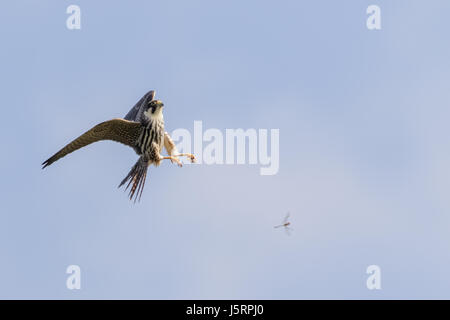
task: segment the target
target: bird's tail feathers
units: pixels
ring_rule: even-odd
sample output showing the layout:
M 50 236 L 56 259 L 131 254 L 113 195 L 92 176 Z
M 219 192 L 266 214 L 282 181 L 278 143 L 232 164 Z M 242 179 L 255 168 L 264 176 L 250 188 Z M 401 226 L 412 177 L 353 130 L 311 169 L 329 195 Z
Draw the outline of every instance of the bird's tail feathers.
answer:
M 128 183 L 125 189 L 126 191 L 132 184 L 129 194 L 130 200 L 132 200 L 133 196 L 135 197 L 134 202 L 136 202 L 136 200 L 140 200 L 145 183 L 147 172 L 148 166 L 148 162 L 144 159 L 140 158 L 132 168 L 126 177 L 122 181 L 119 186 L 119 189 L 123 185 L 128 181 Z

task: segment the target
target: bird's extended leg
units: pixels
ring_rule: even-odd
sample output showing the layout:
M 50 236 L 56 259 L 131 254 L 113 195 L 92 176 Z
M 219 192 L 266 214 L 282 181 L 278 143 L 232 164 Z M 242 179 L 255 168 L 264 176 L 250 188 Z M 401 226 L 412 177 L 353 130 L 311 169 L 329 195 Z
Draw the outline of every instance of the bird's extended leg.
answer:
M 187 153 L 183 153 L 181 154 L 174 154 L 168 157 L 162 157 L 165 159 L 170 159 L 172 163 L 176 162 L 181 168 L 182 164 L 179 160 L 178 157 L 185 156 L 189 158 L 192 164 L 196 162 L 195 156 L 192 154 Z
M 195 163 L 196 161 L 195 156 L 193 154 L 187 153 L 180 153 L 182 154 L 177 154 L 174 156 L 179 157 L 185 156 L 188 157 L 190 159 L 191 163 Z
M 194 155 L 189 153 L 179 153 L 177 149 L 175 144 L 168 133 L 166 132 L 165 131 L 164 140 L 164 146 L 166 149 L 169 155 L 173 157 L 178 157 L 185 156 L 189 158 L 192 164 L 196 161 Z M 172 163 L 177 162 L 179 166 L 180 165 L 178 160 L 171 159 Z
M 160 154 L 160 160 L 159 158 L 160 162 L 162 160 L 169 159 L 173 162 L 176 162 L 178 166 L 182 167 L 182 163 L 181 162 L 177 157 L 178 156 L 161 156 Z

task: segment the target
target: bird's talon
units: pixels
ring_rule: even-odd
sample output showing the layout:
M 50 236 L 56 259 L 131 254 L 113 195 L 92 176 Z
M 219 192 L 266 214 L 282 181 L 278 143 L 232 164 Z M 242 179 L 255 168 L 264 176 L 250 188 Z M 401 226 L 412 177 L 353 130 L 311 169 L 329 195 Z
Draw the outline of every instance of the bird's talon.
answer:
M 178 158 L 175 157 L 171 159 L 172 163 L 174 163 L 174 162 L 180 167 L 182 167 L 182 163 L 181 162 Z

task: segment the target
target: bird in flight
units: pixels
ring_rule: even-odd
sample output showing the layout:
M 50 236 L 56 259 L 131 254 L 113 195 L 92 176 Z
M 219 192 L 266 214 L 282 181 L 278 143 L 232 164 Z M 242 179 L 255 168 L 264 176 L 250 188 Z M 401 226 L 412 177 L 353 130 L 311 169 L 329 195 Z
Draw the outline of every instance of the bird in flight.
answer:
M 292 230 L 291 226 L 290 228 L 291 223 L 288 220 L 290 216 L 290 213 L 288 212 L 284 219 L 282 224 L 273 227 L 276 228 L 284 227 L 286 234 L 290 235 Z
M 130 146 L 140 157 L 128 174 L 120 183 L 119 188 L 127 182 L 126 191 L 132 184 L 129 194 L 130 200 L 140 200 L 145 183 L 148 167 L 152 164 L 159 166 L 162 160 L 169 159 L 177 164 L 181 167 L 182 165 L 178 157 L 187 156 L 192 162 L 196 162 L 194 155 L 187 153 L 179 153 L 173 141 L 170 136 L 165 130 L 162 110 L 164 105 L 161 100 L 154 100 L 155 91 L 153 90 L 145 94 L 128 113 L 123 119 L 119 118 L 114 119 L 100 123 L 89 130 L 68 144 L 51 157 L 42 163 L 43 169 L 65 156 L 83 147 L 95 142 L 103 140 L 112 140 Z M 168 156 L 162 156 L 161 154 L 163 147 L 167 150 Z

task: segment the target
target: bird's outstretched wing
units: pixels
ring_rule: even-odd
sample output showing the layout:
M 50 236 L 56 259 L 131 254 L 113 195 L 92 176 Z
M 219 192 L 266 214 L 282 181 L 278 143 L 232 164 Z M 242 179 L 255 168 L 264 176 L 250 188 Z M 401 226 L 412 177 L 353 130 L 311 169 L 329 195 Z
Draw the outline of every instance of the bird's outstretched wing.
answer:
M 142 129 L 141 123 L 121 119 L 114 119 L 103 122 L 95 126 L 68 144 L 55 154 L 44 162 L 42 164 L 44 168 L 63 157 L 83 147 L 95 142 L 102 140 L 111 140 L 122 143 L 135 149 L 135 144 Z
M 155 91 L 151 90 L 144 95 L 127 114 L 124 118 L 126 120 L 134 121 L 139 122 L 144 108 L 148 102 L 152 101 L 155 95 Z

